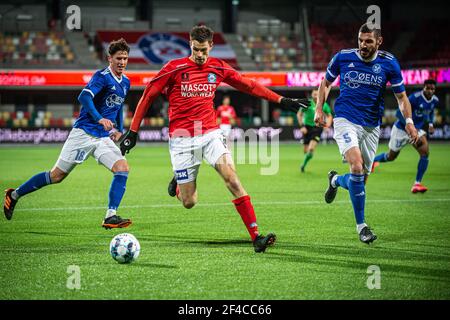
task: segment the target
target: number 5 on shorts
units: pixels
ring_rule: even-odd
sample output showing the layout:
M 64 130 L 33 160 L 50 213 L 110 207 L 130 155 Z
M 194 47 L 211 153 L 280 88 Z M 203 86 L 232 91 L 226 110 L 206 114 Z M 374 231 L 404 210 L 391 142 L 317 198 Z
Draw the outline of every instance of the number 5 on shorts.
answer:
M 349 143 L 351 142 L 351 138 L 348 133 L 344 133 L 346 134 L 343 134 L 343 136 L 345 143 Z

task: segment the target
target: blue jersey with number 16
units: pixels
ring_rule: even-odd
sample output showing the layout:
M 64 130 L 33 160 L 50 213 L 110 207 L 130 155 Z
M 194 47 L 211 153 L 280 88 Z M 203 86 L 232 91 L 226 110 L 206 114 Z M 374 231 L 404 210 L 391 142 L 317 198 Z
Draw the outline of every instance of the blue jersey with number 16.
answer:
M 387 83 L 390 82 L 395 93 L 401 93 L 405 90 L 399 64 L 394 56 L 387 52 L 379 50 L 370 61 L 366 61 L 362 58 L 357 49 L 346 49 L 339 52 L 333 57 L 328 66 L 325 77 L 328 81 L 332 82 L 340 75 L 340 94 L 336 101 L 334 106 L 336 118 L 341 117 L 346 119 L 355 124 L 363 126 L 374 127 L 380 125 L 384 110 L 384 101 L 383 97 Z

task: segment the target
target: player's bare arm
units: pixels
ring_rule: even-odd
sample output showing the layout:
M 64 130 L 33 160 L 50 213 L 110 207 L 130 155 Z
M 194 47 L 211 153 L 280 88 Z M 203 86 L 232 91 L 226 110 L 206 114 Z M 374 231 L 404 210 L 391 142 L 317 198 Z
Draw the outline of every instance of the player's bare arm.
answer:
M 413 122 L 412 117 L 411 105 L 408 98 L 406 94 L 407 93 L 403 91 L 403 92 L 395 94 L 401 112 L 406 121 L 405 129 L 411 140 L 411 144 L 416 144 L 418 141 L 418 134 Z
M 101 119 L 97 122 L 102 125 L 105 131 L 109 131 L 113 129 L 114 125 L 113 122 L 108 119 L 104 118 Z
M 326 79 L 324 78 L 320 84 L 318 91 L 318 95 L 315 113 L 315 117 L 314 120 L 317 126 L 324 127 L 327 125 L 326 117 L 324 112 L 323 111 L 323 106 L 328 97 L 329 91 L 330 93 L 332 83 Z
M 111 140 L 113 140 L 115 142 L 119 141 L 121 138 L 123 134 L 121 132 L 117 131 L 113 132 L 110 135 Z

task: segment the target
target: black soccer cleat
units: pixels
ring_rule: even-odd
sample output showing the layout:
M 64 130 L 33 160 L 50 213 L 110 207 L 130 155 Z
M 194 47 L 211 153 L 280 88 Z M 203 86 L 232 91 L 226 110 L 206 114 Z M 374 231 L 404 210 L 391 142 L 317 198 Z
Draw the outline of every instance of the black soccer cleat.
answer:
M 102 224 L 102 227 L 106 228 L 104 229 L 121 228 L 125 228 L 132 224 L 132 221 L 129 219 L 122 219 L 120 216 L 114 215 L 110 217 L 105 219 Z
M 168 189 L 168 193 L 171 197 L 175 197 L 176 195 L 176 193 L 177 183 L 175 175 L 172 180 L 169 182 Z
M 324 195 L 326 203 L 330 203 L 333 202 L 336 196 L 338 189 L 338 187 L 333 187 L 331 182 L 334 176 L 337 175 L 337 172 L 333 170 L 328 173 L 329 185 Z
M 274 244 L 276 240 L 276 236 L 274 233 L 270 233 L 265 236 L 261 235 L 258 235 L 253 242 L 254 249 L 256 253 L 265 252 L 266 248 L 269 246 Z
M 360 233 L 359 236 L 360 241 L 365 243 L 368 244 L 369 244 L 377 239 L 377 236 L 372 232 L 368 226 L 367 226 L 363 228 Z
M 303 174 L 305 171 L 305 167 L 302 165 L 300 169 Z
M 15 189 L 10 188 L 5 190 L 4 207 L 4 213 L 7 220 L 11 220 L 17 200 L 14 200 L 11 195 L 11 194 Z

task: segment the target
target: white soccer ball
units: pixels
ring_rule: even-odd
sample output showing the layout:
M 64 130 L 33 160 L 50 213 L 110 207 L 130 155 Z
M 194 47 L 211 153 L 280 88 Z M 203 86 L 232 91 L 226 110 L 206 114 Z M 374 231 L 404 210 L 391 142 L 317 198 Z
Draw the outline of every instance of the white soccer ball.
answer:
M 110 253 L 113 259 L 120 263 L 130 263 L 137 259 L 139 255 L 140 251 L 140 244 L 134 235 L 127 233 L 117 234 L 111 241 L 110 244 Z

